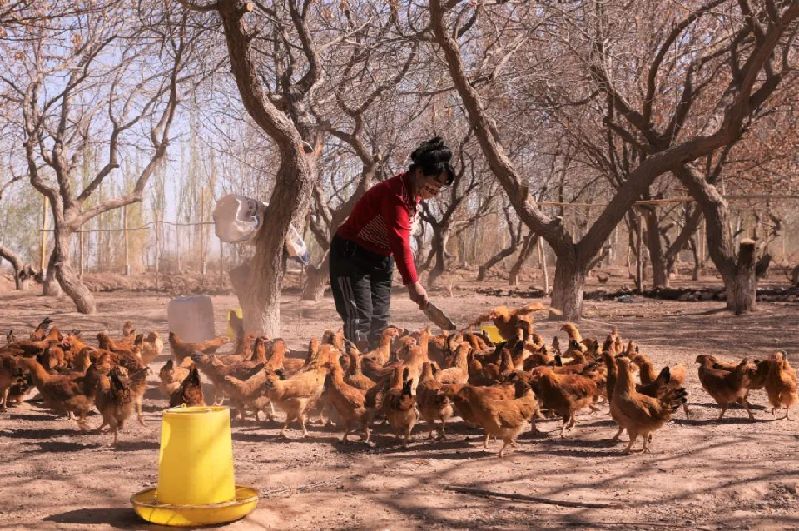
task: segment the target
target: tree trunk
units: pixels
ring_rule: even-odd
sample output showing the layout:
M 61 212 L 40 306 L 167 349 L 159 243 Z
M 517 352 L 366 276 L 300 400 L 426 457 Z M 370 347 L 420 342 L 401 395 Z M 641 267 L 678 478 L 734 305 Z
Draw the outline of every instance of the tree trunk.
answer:
M 738 315 L 756 310 L 756 300 L 757 278 L 755 273 L 756 255 L 756 245 L 753 240 L 741 239 L 736 266 L 732 271 L 721 271 L 727 294 L 727 308 Z
M 487 273 L 489 270 L 504 259 L 510 256 L 515 252 L 516 242 L 511 242 L 510 246 L 500 251 L 489 259 L 487 262 L 479 266 L 477 281 L 484 281 Z
M 42 294 L 45 296 L 60 297 L 63 293 L 63 292 L 56 276 L 56 264 L 57 260 L 56 253 L 56 249 L 54 248 L 51 253 L 48 262 L 46 271 L 44 274 L 43 289 Z
M 2 263 L 2 259 L 6 259 L 12 267 L 15 283 L 16 290 L 24 290 L 23 267 L 21 260 L 15 253 L 6 247 L 0 246 L 0 264 Z
M 55 232 L 54 255 L 56 256 L 55 265 L 55 274 L 59 284 L 63 290 L 75 304 L 78 312 L 82 314 L 90 315 L 96 313 L 96 304 L 93 296 L 90 290 L 80 280 L 70 264 L 70 243 L 72 232 L 63 229 L 59 230 L 57 228 Z
M 449 238 L 449 227 L 441 225 L 437 227 L 433 226 L 434 234 L 432 241 L 433 252 L 435 257 L 435 263 L 429 274 L 428 282 L 431 287 L 434 286 L 437 280 L 446 270 L 446 263 L 447 255 L 446 248 Z
M 329 262 L 330 264 L 329 252 L 327 252 L 321 263 L 317 266 L 310 266 L 305 269 L 306 276 L 301 295 L 301 300 L 310 301 L 319 301 L 323 298 L 327 286 L 327 282 L 329 278 Z
M 509 274 L 509 285 L 514 286 L 518 286 L 518 278 L 522 267 L 532 254 L 537 239 L 538 238 L 532 235 L 528 235 L 524 240 L 517 259 L 511 268 Z
M 669 280 L 669 266 L 668 261 L 661 237 L 657 213 L 654 207 L 650 207 L 644 211 L 642 218 L 646 223 L 647 232 L 646 243 L 649 252 L 649 256 L 652 267 L 652 274 L 653 288 L 668 288 L 670 283 Z
M 570 321 L 576 321 L 580 320 L 582 310 L 585 273 L 573 257 L 557 256 L 551 302 L 552 307 L 559 309 L 562 313 L 562 319 Z

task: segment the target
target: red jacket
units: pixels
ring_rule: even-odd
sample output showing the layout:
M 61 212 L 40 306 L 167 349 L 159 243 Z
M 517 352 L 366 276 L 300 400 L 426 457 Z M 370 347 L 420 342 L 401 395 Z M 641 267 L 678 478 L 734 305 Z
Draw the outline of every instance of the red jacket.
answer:
M 410 245 L 410 236 L 412 223 L 416 214 L 417 198 L 411 195 L 408 173 L 404 173 L 377 184 L 370 188 L 356 204 L 348 218 L 337 231 L 337 235 L 345 239 L 355 242 L 366 249 L 382 256 L 394 255 L 396 264 L 405 284 L 414 283 L 418 278 Z

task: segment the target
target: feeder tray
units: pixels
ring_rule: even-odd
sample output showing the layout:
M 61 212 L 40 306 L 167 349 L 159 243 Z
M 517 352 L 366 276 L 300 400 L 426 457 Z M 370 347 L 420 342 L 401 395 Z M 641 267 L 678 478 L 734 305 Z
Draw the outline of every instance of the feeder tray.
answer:
M 249 487 L 237 486 L 235 500 L 216 504 L 196 505 L 178 505 L 159 503 L 156 498 L 156 488 L 149 488 L 135 494 L 131 498 L 131 502 L 137 514 L 146 521 L 161 525 L 180 527 L 192 527 L 228 523 L 242 518 L 254 510 L 258 502 L 258 490 Z

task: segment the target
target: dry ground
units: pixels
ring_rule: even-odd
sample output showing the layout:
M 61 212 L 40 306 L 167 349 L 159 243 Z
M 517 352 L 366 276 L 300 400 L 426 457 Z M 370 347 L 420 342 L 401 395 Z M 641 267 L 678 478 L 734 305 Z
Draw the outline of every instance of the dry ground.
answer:
M 585 335 L 604 335 L 612 324 L 660 363 L 685 363 L 690 369 L 689 385 L 692 419 L 686 420 L 682 412 L 655 436 L 653 454 L 622 455 L 623 444 L 609 441 L 615 430 L 606 412 L 580 415 L 577 429 L 561 440 L 556 421 L 539 424 L 549 434 L 539 439 L 524 435 L 517 450 L 504 459 L 497 459 L 498 442 L 486 451 L 471 431 L 455 424 L 448 442 L 429 442 L 417 427 L 415 441 L 407 448 L 395 446 L 392 439 L 377 432 L 375 449 L 356 442 L 340 443 L 340 434 L 313 424 L 309 440 L 291 429 L 288 441 L 278 439 L 279 424 L 236 423 L 233 428 L 237 482 L 258 487 L 263 495 L 256 511 L 229 529 L 351 527 L 535 527 L 714 528 L 768 526 L 792 528 L 799 526 L 799 420 L 776 420 L 766 408 L 765 394 L 753 392 L 757 421 L 751 424 L 742 409 L 732 409 L 721 425 L 714 422 L 719 410 L 701 388 L 694 371 L 696 353 L 765 356 L 778 348 L 798 352 L 799 304 L 762 304 L 759 313 L 739 318 L 719 311 L 723 303 L 638 302 L 628 303 L 587 303 Z M 146 428 L 130 422 L 117 449 L 109 448 L 110 435 L 78 434 L 74 422 L 55 417 L 31 402 L 0 415 L 0 527 L 19 529 L 46 528 L 147 528 L 128 506 L 131 493 L 155 484 L 162 401 L 155 386 L 146 393 Z M 3 292 L 0 296 L 0 330 L 31 328 L 46 314 L 64 328 L 82 328 L 88 335 L 105 328 L 117 331 L 124 320 L 133 320 L 139 329 L 154 328 L 165 334 L 166 297 L 120 293 L 99 295 L 99 314 L 89 318 L 75 314 L 67 302 Z M 295 348 L 337 322 L 331 300 L 300 304 L 292 293 L 283 299 L 283 334 Z M 523 304 L 521 299 L 494 299 L 456 290 L 453 294 L 438 293 L 433 296 L 461 324 L 494 303 Z M 419 328 L 423 316 L 398 293 L 393 313 L 398 324 Z M 217 330 L 222 332 L 225 309 L 234 305 L 232 296 L 216 296 Z M 537 328 L 551 338 L 559 325 L 542 321 Z M 458 488 L 482 489 L 497 494 L 487 498 Z M 168 352 L 154 363 L 153 385 Z M 99 425 L 99 415 L 89 419 Z

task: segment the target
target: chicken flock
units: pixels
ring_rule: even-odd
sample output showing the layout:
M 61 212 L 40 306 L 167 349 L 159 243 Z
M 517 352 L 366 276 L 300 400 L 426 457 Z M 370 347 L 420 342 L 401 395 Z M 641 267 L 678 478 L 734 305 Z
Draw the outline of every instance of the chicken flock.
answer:
M 382 422 L 404 444 L 408 443 L 417 424 L 424 425 L 428 437 L 447 438 L 447 425 L 459 417 L 468 427 L 482 430 L 486 449 L 491 439 L 501 440 L 500 458 L 526 429 L 537 431 L 536 420 L 559 419 L 561 438 L 576 427 L 577 413 L 587 408 L 592 413 L 606 409 L 618 428 L 614 441 L 627 432 L 629 453 L 640 436 L 644 452 L 649 452 L 654 433 L 681 409 L 689 416 L 685 366 L 657 367 L 651 358 L 613 329 L 603 341 L 583 337 L 576 325 L 567 322 L 560 328 L 569 338 L 563 349 L 557 336 L 548 344 L 535 330 L 531 314 L 542 306 L 530 305 L 515 310 L 502 306 L 478 317 L 469 327 L 491 320 L 504 340 L 494 344 L 485 333 L 468 330 L 434 336 L 429 329 L 411 331 L 393 326 L 384 329 L 378 348 L 362 353 L 338 331 L 327 330 L 301 353 L 291 351 L 284 340 L 245 334 L 241 321 L 233 315 L 231 325 L 236 332 L 235 342 L 226 354 L 216 352 L 231 341 L 224 336 L 197 343 L 183 341 L 174 333 L 168 334 L 171 356 L 159 371 L 159 390 L 171 407 L 229 403 L 234 417 L 276 420 L 279 411 L 283 421 L 281 436 L 295 422 L 307 438 L 307 420 L 317 419 L 342 431 L 345 442 L 353 432 L 370 445 L 373 426 Z M 17 338 L 12 330 L 0 350 L 0 395 L 2 411 L 26 398 L 35 387 L 46 408 L 75 419 L 80 430 L 89 430 L 87 417 L 95 408 L 103 418 L 98 431 L 108 428 L 117 444 L 119 430 L 133 414 L 143 425 L 142 406 L 150 363 L 161 354 L 165 345 L 156 331 L 138 335 L 130 321 L 123 325 L 121 337 L 99 332 L 96 347 L 86 344 L 80 331 L 61 332 L 47 317 L 27 338 Z M 797 401 L 797 376 L 783 351 L 762 360 L 725 361 L 708 354 L 697 355 L 698 377 L 704 390 L 720 405 L 720 421 L 731 404 L 741 404 L 754 420 L 748 401 L 749 391 L 763 388 L 773 409 L 790 409 Z M 212 384 L 212 396 L 203 395 L 203 381 Z

